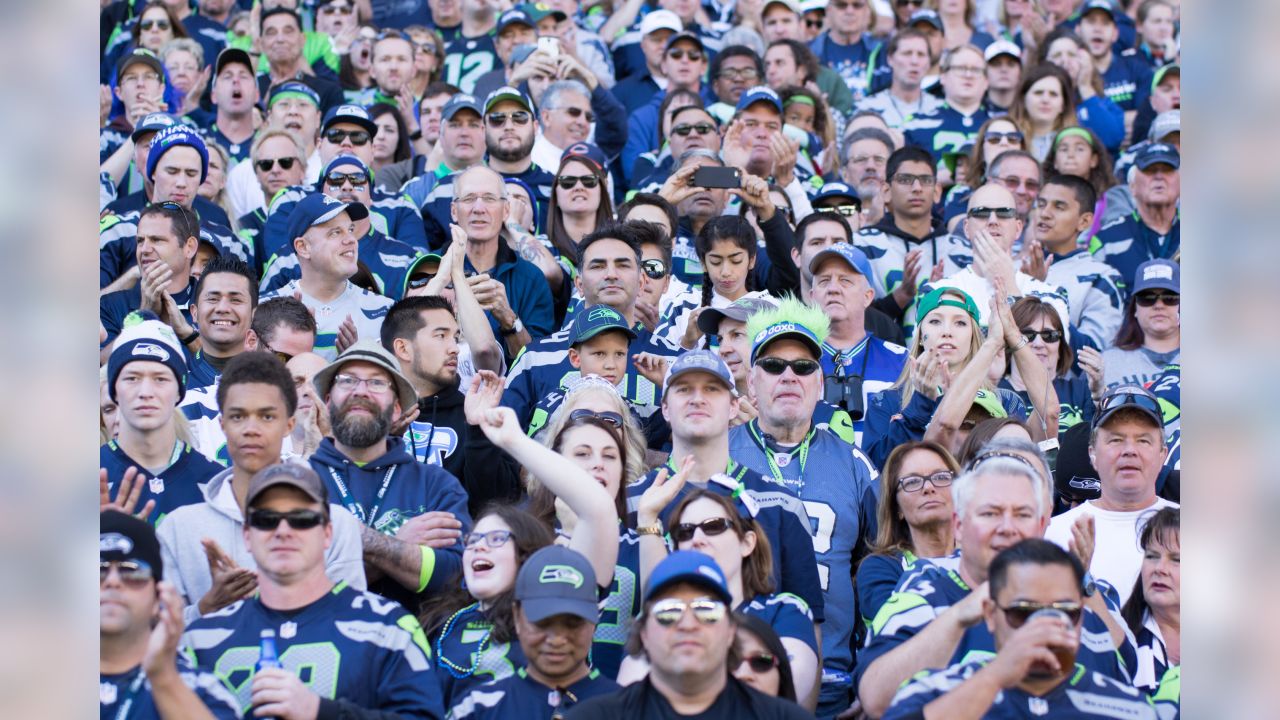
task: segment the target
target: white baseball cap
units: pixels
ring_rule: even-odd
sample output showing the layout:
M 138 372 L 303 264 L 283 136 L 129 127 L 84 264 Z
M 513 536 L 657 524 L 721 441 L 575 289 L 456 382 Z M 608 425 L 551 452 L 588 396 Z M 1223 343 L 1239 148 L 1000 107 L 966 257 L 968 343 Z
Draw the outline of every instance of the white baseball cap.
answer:
M 683 25 L 681 20 L 674 12 L 664 9 L 660 9 L 649 13 L 642 20 L 640 30 L 642 37 L 661 29 L 668 29 L 676 33 L 683 32 Z

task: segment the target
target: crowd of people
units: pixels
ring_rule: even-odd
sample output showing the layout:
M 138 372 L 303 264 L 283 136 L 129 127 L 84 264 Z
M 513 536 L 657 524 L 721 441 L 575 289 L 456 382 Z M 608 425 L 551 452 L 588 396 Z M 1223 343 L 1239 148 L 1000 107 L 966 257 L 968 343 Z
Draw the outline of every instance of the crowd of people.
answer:
M 100 709 L 105 718 L 1013 718 L 1177 718 L 1180 713 L 1180 17 L 1178 0 L 102 0 L 100 58 Z

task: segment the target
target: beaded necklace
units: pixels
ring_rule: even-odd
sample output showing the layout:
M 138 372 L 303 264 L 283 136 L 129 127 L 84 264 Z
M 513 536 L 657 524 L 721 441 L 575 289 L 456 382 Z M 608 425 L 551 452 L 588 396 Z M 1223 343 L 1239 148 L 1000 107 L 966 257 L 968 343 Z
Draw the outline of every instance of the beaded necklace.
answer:
M 463 668 L 447 658 L 443 651 L 443 641 L 450 633 L 454 624 L 460 616 L 469 611 L 478 607 L 478 603 L 473 603 L 454 613 L 446 622 L 436 642 L 436 654 L 446 671 L 456 679 L 462 679 L 472 676 L 478 668 L 482 660 L 483 654 L 489 643 L 491 637 L 492 625 L 486 632 L 477 649 L 473 654 L 473 660 L 470 668 Z

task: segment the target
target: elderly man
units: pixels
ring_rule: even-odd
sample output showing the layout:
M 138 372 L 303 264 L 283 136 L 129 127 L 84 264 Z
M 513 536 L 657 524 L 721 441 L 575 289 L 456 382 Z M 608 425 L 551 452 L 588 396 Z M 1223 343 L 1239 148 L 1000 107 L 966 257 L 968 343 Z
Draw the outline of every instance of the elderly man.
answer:
M 535 97 L 541 129 L 533 148 L 532 155 L 534 163 L 549 170 L 558 169 L 560 160 L 565 150 L 575 144 L 592 141 L 610 158 L 617 156 L 627 141 L 627 113 L 611 92 L 603 88 L 592 74 L 584 69 L 547 86 L 540 97 Z
M 886 131 L 875 127 L 862 127 L 849 133 L 841 147 L 840 180 L 856 190 L 862 206 L 861 225 L 867 227 L 880 223 L 886 212 L 884 191 L 887 180 L 886 170 L 888 161 L 895 149 L 894 140 Z
M 439 165 L 405 183 L 400 193 L 419 209 L 422 216 L 427 249 L 441 252 L 450 241 L 447 225 L 448 213 L 441 215 L 440 206 L 449 207 L 455 197 L 453 184 L 462 170 L 483 164 L 486 145 L 483 117 L 484 113 L 480 101 L 470 94 L 455 94 L 442 106 L 439 138 L 437 142 L 441 159 Z
M 1166 143 L 1150 143 L 1136 156 L 1129 184 L 1136 204 L 1134 213 L 1127 214 L 1108 223 L 1096 234 L 1089 245 L 1093 256 L 1118 270 L 1124 280 L 1126 297 L 1133 285 L 1138 266 L 1151 259 L 1175 257 L 1180 249 L 1180 155 L 1176 148 Z

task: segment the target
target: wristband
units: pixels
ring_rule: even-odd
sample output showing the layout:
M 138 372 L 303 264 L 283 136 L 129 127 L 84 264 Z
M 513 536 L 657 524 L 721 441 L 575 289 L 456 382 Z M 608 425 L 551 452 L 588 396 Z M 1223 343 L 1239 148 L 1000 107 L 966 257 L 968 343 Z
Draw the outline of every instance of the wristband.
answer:
M 435 557 L 434 549 L 428 546 L 420 546 L 421 554 L 421 566 L 420 571 L 418 593 L 423 592 L 429 583 L 434 573 Z
M 664 530 L 661 523 L 656 523 L 652 525 L 642 526 L 637 527 L 635 531 L 638 535 L 651 535 L 661 537 L 664 535 Z
M 200 337 L 200 333 L 197 329 L 193 327 L 192 332 L 188 335 L 184 337 L 180 338 L 180 342 L 184 345 L 188 345 Z

